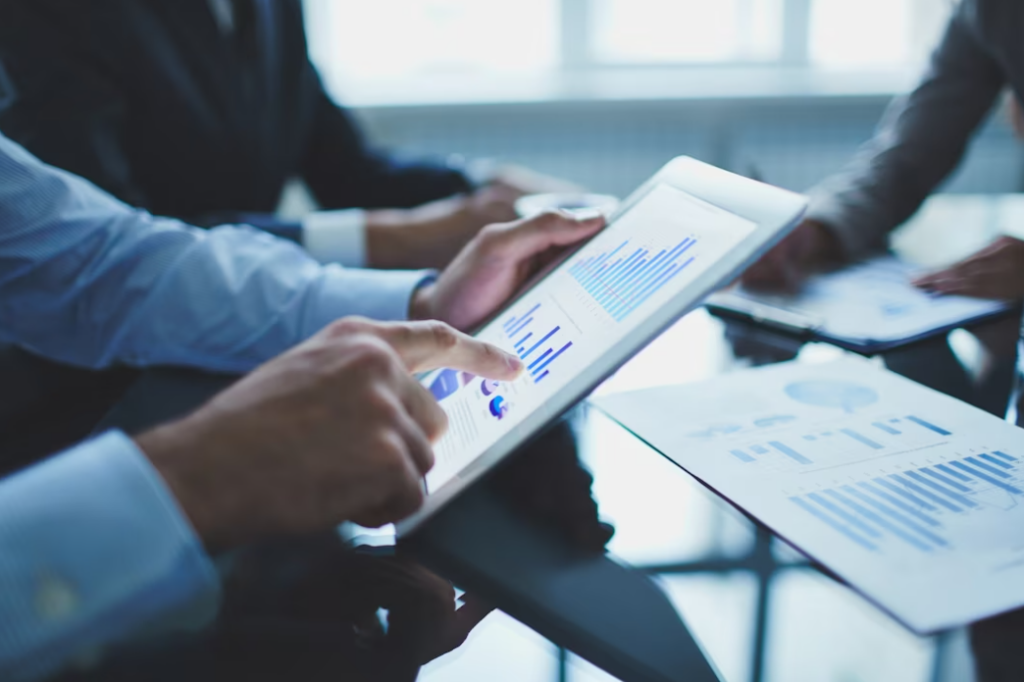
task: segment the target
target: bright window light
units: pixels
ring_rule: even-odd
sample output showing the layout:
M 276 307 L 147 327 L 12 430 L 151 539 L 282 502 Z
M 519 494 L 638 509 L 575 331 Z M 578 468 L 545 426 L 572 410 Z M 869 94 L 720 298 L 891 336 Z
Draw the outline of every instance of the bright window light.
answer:
M 544 77 L 566 69 L 599 71 L 612 67 L 739 65 L 792 68 L 911 69 L 919 67 L 937 43 L 956 0 L 304 0 L 311 56 L 331 87 L 389 93 L 427 92 L 465 84 L 502 88 L 507 84 L 558 82 Z M 800 44 L 784 45 L 785 36 Z
M 605 63 L 638 63 L 764 61 L 777 59 L 781 50 L 783 0 L 592 0 L 593 22 L 593 48 L 596 60 Z
M 810 59 L 816 65 L 832 67 L 854 67 L 897 66 L 907 63 L 911 57 L 911 0 L 813 0 L 810 20 Z
M 409 78 L 434 74 L 471 73 L 517 73 L 551 70 L 559 66 L 559 0 L 306 0 L 306 19 L 311 51 L 315 62 L 333 78 L 351 81 Z

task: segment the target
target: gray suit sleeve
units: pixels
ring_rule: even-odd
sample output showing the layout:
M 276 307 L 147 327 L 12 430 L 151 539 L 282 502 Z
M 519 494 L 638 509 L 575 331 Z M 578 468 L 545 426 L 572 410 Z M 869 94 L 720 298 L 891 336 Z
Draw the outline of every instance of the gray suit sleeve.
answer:
M 873 139 L 864 146 L 846 168 L 811 191 L 811 205 L 807 217 L 828 225 L 841 240 L 848 256 L 854 258 L 884 247 L 888 233 L 908 219 L 959 163 L 971 137 L 995 102 L 1005 83 L 1003 71 L 979 38 L 976 2 L 965 0 L 955 13 L 922 81 L 912 93 L 897 100 L 891 105 Z

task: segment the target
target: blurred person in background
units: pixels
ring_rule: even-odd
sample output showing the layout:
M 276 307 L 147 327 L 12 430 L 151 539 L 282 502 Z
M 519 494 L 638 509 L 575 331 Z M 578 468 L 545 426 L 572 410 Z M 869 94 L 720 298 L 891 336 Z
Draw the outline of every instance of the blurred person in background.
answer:
M 1024 91 L 1024 53 L 1019 49 L 1024 23 L 1024 4 L 1011 0 L 965 0 L 958 5 L 918 87 L 891 105 L 877 132 L 845 169 L 811 190 L 811 205 L 803 223 L 785 240 L 745 273 L 743 283 L 756 288 L 796 290 L 809 274 L 846 263 L 886 248 L 888 234 L 910 217 L 959 164 L 972 137 L 1007 87 L 1018 105 Z M 1024 301 L 1024 242 L 1004 236 L 974 255 L 943 270 L 918 278 L 915 285 L 939 293 Z
M 201 226 L 230 223 L 249 223 L 302 243 L 321 261 L 379 268 L 443 267 L 484 224 L 514 220 L 513 202 L 524 193 L 565 184 L 518 168 L 404 159 L 373 146 L 350 113 L 330 99 L 308 55 L 301 0 L 35 0 L 9 0 L 0 4 L 0 57 L 12 94 L 0 108 L 0 130 L 44 161 L 84 177 L 129 204 Z M 322 209 L 300 223 L 279 220 L 274 214 L 288 180 L 302 179 Z
M 559 183 L 522 169 L 474 166 L 405 160 L 373 147 L 349 112 L 330 100 L 308 56 L 301 0 L 6 0 L 0 3 L 0 130 L 47 162 L 85 177 L 128 204 L 204 226 L 246 222 L 302 244 L 315 259 L 349 266 L 383 268 L 444 267 L 485 224 L 513 220 L 513 201 L 523 193 L 549 189 Z M 0 347 L 0 362 L 8 390 L 0 389 L 0 470 L 66 446 L 84 437 L 137 377 L 123 366 L 99 372 L 69 367 L 11 347 Z M 303 179 L 322 209 L 300 222 L 279 220 L 274 212 L 290 178 Z

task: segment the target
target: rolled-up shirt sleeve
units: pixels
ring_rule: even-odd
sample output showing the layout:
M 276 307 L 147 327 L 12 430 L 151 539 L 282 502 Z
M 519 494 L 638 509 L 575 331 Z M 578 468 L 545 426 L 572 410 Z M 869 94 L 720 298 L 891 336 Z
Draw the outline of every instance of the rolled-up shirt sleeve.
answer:
M 58 455 L 30 469 L 0 481 L 0 679 L 14 682 L 38 679 L 77 661 L 95 658 L 103 646 L 140 631 L 154 632 L 201 626 L 214 617 L 221 597 L 216 573 L 201 544 L 158 473 L 128 437 L 118 432 L 111 432 Z
M 53 359 L 81 366 L 100 367 L 119 362 L 136 365 L 176 364 L 221 371 L 245 371 L 288 349 L 339 317 L 357 315 L 386 320 L 406 319 L 411 294 L 433 275 L 428 272 L 374 271 L 319 264 L 295 244 L 246 227 L 227 226 L 204 231 L 132 209 L 83 180 L 42 163 L 0 135 L 0 341 L 15 343 Z

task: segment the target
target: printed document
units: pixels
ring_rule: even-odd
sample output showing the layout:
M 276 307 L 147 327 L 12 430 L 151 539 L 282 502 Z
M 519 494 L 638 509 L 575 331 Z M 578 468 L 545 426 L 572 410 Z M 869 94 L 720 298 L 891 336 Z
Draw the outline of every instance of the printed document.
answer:
M 707 383 L 646 390 L 597 398 L 592 403 L 730 501 L 759 520 L 911 628 L 922 633 L 955 627 L 1024 605 L 1024 431 L 982 411 L 856 358 L 825 364 L 790 363 L 728 375 Z
M 912 286 L 910 281 L 923 270 L 893 256 L 884 256 L 837 271 L 812 277 L 798 295 L 770 295 L 739 288 L 718 293 L 708 299 L 707 303 L 771 321 L 775 319 L 793 327 L 811 330 L 823 337 L 855 344 L 889 344 L 924 337 L 937 330 L 944 330 L 1007 310 L 1010 306 L 1004 302 L 953 296 L 932 295 Z

